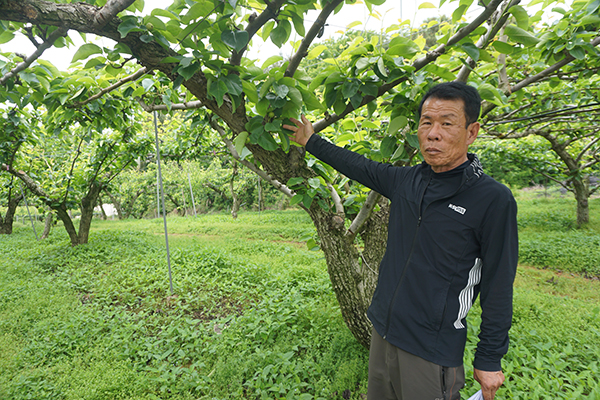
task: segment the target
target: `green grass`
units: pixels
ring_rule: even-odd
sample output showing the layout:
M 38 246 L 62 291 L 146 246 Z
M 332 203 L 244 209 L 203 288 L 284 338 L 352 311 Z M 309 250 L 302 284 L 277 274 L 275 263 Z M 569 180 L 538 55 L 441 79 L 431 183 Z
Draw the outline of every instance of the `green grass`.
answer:
M 89 245 L 70 248 L 63 228 L 57 227 L 49 239 L 36 243 L 29 227 L 17 224 L 14 235 L 0 237 L 0 332 L 0 399 L 245 399 L 361 399 L 366 390 L 368 352 L 356 343 L 343 322 L 329 281 L 322 253 L 308 250 L 300 238 L 315 234 L 309 218 L 301 211 L 280 212 L 242 213 L 236 221 L 226 214 L 204 215 L 193 218 L 169 218 L 174 296 L 170 294 L 162 220 L 95 221 Z M 508 381 L 498 394 L 498 398 L 533 399 L 600 399 L 600 289 L 600 282 L 580 276 L 586 267 L 550 263 L 546 269 L 520 267 L 516 281 L 514 323 L 511 333 L 511 348 L 503 363 Z M 562 235 L 579 234 L 592 238 L 599 233 L 593 226 L 578 230 L 555 223 L 570 211 L 560 198 L 548 199 L 548 207 L 539 207 L 540 199 L 529 194 L 519 197 L 521 241 L 533 240 L 550 241 Z M 470 374 L 479 318 L 477 305 L 469 316 L 469 339 L 466 350 L 467 388 L 462 392 L 465 399 L 478 389 Z M 553 257 L 560 259 L 569 248 L 583 255 L 586 250 L 566 244 Z M 559 215 L 547 222 L 541 215 L 549 210 Z

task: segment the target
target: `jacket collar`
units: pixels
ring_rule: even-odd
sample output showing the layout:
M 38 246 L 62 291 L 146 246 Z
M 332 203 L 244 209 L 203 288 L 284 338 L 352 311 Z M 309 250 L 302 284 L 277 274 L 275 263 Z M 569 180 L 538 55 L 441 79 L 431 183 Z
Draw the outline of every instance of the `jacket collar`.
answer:
M 477 179 L 481 177 L 484 173 L 483 168 L 476 154 L 468 153 L 467 156 L 470 163 L 465 169 L 464 176 L 467 181 L 474 177 Z M 428 180 L 433 172 L 431 168 L 426 162 L 422 162 L 422 178 Z

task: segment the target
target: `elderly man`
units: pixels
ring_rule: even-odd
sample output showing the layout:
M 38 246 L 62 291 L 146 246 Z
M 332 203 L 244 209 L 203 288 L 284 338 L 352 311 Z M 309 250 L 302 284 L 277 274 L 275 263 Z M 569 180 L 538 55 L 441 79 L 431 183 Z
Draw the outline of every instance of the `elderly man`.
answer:
M 459 81 L 435 85 L 424 97 L 419 108 L 418 138 L 424 162 L 413 167 L 398 167 L 369 160 L 362 156 L 334 145 L 316 135 L 310 122 L 302 115 L 302 121 L 291 120 L 296 126 L 284 125 L 293 132 L 292 140 L 305 147 L 312 154 L 347 176 L 380 193 L 391 200 L 387 249 L 379 268 L 379 279 L 367 314 L 374 326 L 370 350 L 368 399 L 439 400 L 460 399 L 459 391 L 464 385 L 463 355 L 467 336 L 466 316 L 477 296 L 481 294 L 482 319 L 478 344 L 474 360 L 474 377 L 481 385 L 484 400 L 492 400 L 504 380 L 500 361 L 508 349 L 508 337 L 512 316 L 512 289 L 518 258 L 516 203 L 509 189 L 485 175 L 476 155 L 468 153 L 468 147 L 476 139 L 480 126 L 478 121 L 481 100 L 476 89 Z

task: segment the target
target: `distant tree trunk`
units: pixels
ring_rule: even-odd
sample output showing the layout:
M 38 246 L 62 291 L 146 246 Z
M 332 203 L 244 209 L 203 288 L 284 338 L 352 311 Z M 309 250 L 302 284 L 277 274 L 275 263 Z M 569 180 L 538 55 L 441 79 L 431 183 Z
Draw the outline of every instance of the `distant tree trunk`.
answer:
M 81 211 L 81 217 L 79 227 L 78 244 L 84 244 L 88 242 L 89 233 L 93 216 L 94 207 L 97 201 L 103 185 L 97 182 L 93 182 L 90 187 L 87 194 L 82 198 L 80 207 Z
M 232 175 L 230 181 L 230 189 L 231 195 L 233 200 L 231 213 L 234 220 L 238 217 L 238 213 L 240 206 L 240 201 L 238 196 L 234 188 L 235 178 L 238 174 L 238 168 L 237 163 L 234 159 L 233 162 L 233 168 Z
M 102 190 L 108 195 L 110 200 L 116 211 L 119 219 L 120 220 L 124 219 L 122 206 L 119 200 L 114 196 L 112 194 L 106 187 Z M 134 198 L 137 199 L 137 196 Z
M 45 224 L 41 239 L 45 239 L 49 236 L 53 222 L 53 213 L 51 209 L 49 209 L 45 219 Z
M 177 215 L 181 215 L 181 211 L 180 210 L 181 207 L 179 201 L 175 198 L 169 193 L 165 193 L 165 194 L 168 198 L 175 206 L 175 210 L 177 213 Z
M 103 207 L 103 201 L 101 196 L 99 194 L 98 198 L 98 202 L 97 203 L 101 213 L 101 219 L 103 220 L 107 220 L 107 216 L 105 211 Z
M 8 200 L 7 210 L 4 219 L 0 213 L 0 234 L 12 234 L 13 228 L 14 215 L 18 206 L 18 205 L 23 198 L 24 197 L 20 194 L 14 197 L 12 195 L 12 187 L 9 191 Z
M 577 177 L 572 180 L 573 187 L 576 200 L 577 204 L 577 225 L 580 227 L 588 223 L 589 221 L 589 200 L 590 194 L 588 177 L 581 178 Z

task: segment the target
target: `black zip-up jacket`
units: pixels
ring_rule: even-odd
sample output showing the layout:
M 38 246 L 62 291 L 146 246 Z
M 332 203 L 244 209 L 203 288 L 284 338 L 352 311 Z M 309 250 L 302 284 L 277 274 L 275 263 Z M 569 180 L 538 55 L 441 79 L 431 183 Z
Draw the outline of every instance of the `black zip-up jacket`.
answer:
M 436 194 L 444 193 L 437 198 L 427 195 L 428 204 L 423 208 L 423 200 L 427 187 L 436 175 L 426 163 L 411 167 L 396 167 L 389 164 L 375 162 L 360 155 L 336 146 L 314 134 L 305 146 L 308 151 L 346 176 L 376 191 L 391 200 L 387 248 L 379 269 L 378 283 L 368 313 L 376 331 L 391 344 L 431 362 L 448 367 L 462 366 L 467 333 L 465 318 L 475 299 L 481 294 L 482 320 L 474 367 L 486 371 L 501 371 L 501 359 L 508 349 L 508 334 L 512 318 L 512 289 L 518 259 L 517 206 L 510 190 L 485 174 L 477 158 L 469 153 L 469 164 L 463 167 L 462 177 L 437 181 Z

